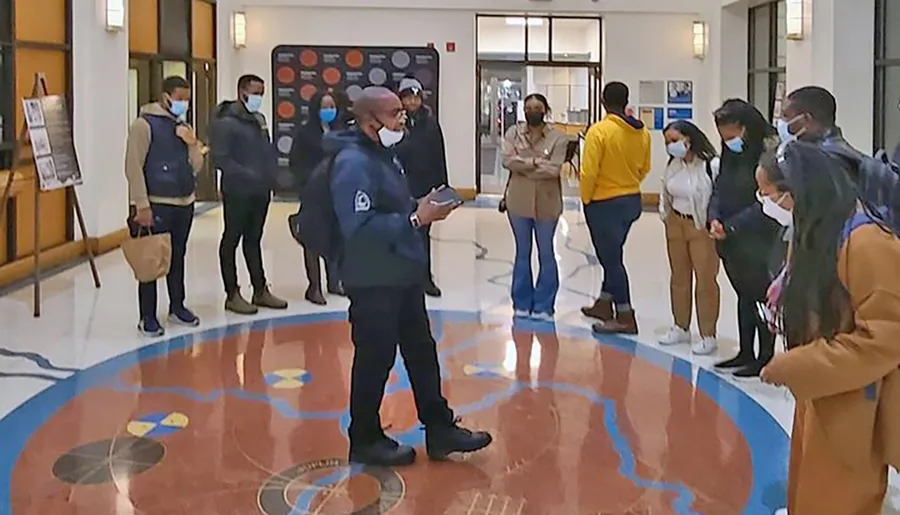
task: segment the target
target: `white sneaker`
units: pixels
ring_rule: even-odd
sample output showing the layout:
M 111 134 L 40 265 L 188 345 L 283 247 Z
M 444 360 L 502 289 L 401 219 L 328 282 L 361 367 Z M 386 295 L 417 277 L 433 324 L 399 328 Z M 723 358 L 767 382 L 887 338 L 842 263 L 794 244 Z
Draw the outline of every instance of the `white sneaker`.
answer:
M 717 349 L 717 341 L 715 337 L 703 337 L 692 345 L 692 353 L 699 356 L 706 356 L 714 353 Z
M 664 336 L 659 339 L 659 344 L 665 346 L 669 346 L 683 344 L 691 343 L 691 337 L 690 332 L 683 329 L 677 326 L 673 326 Z

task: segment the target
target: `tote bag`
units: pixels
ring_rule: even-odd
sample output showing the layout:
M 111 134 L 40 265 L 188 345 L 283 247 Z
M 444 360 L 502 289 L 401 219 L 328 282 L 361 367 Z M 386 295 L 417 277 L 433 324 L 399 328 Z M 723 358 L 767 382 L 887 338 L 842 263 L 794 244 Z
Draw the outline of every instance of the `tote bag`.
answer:
M 136 237 L 130 238 L 122 243 L 122 251 L 138 282 L 152 282 L 167 275 L 170 269 L 172 252 L 171 237 L 170 233 L 152 234 L 149 229 L 141 228 Z

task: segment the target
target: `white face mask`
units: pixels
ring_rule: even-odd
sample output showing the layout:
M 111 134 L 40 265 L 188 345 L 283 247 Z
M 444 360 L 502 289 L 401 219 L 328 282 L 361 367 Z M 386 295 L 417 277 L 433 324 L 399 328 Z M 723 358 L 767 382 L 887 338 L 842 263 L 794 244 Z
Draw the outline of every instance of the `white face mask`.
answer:
M 382 145 L 386 148 L 392 147 L 400 142 L 404 138 L 405 132 L 403 131 L 394 131 L 389 129 L 385 126 L 383 126 L 378 132 L 379 139 Z
M 688 152 L 688 148 L 685 140 L 680 140 L 675 142 L 674 142 L 667 145 L 667 153 L 674 158 L 683 159 Z
M 780 200 L 776 202 L 769 197 L 757 192 L 757 200 L 761 203 L 763 213 L 784 227 L 791 227 L 793 223 L 793 216 L 791 211 L 786 209 L 778 204 L 785 198 L 786 194 L 782 196 Z

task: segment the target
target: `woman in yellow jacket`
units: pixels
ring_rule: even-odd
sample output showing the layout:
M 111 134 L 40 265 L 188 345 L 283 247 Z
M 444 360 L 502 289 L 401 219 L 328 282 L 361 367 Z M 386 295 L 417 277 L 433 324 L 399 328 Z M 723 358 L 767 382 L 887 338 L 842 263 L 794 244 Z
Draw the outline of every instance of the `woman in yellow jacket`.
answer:
M 888 482 L 888 467 L 900 465 L 900 274 L 900 240 L 881 220 L 879 214 L 863 210 L 844 164 L 810 144 L 793 142 L 762 159 L 757 174 L 760 202 L 766 215 L 793 225 L 792 248 L 784 284 L 777 306 L 788 351 L 775 357 L 762 372 L 763 381 L 789 388 L 796 399 L 789 471 L 788 510 L 789 515 L 880 515 Z

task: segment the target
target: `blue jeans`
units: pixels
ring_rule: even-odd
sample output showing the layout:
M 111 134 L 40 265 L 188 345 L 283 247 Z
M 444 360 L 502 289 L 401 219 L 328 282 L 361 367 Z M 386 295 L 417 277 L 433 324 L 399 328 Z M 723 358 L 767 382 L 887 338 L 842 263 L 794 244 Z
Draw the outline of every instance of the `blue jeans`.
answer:
M 559 287 L 559 274 L 554 249 L 554 235 L 559 220 L 538 220 L 509 214 L 508 216 L 514 237 L 516 250 L 512 277 L 511 294 L 514 310 L 535 313 L 554 314 L 555 302 Z M 531 259 L 533 239 L 537 241 L 539 269 L 537 283 L 534 284 Z
M 628 278 L 624 263 L 623 247 L 633 223 L 641 216 L 641 195 L 628 195 L 601 201 L 593 201 L 583 206 L 585 218 L 598 260 L 604 272 L 604 276 L 601 293 L 610 296 L 612 301 L 618 305 L 630 304 L 630 290 Z

